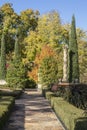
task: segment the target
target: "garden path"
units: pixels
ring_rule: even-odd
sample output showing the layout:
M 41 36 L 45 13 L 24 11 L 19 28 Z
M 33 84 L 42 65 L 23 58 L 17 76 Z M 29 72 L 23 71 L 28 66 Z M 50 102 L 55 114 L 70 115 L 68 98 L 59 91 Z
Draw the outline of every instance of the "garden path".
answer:
M 50 106 L 49 102 L 43 97 L 42 96 L 40 92 L 41 91 L 36 90 L 32 90 L 32 89 L 30 90 L 25 90 L 25 91 L 22 95 L 20 99 L 16 99 L 15 104 L 15 106 L 10 118 L 4 130 L 65 130 L 63 126 L 59 120 L 56 116 L 51 107 Z

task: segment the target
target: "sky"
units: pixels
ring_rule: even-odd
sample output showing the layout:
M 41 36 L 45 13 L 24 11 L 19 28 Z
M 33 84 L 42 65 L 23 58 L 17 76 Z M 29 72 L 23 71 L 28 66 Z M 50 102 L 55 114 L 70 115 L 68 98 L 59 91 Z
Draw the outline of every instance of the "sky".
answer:
M 86 16 L 87 8 L 87 0 L 80 0 L 82 1 L 78 0 L 0 0 L 0 8 L 3 4 L 7 3 L 11 3 L 13 4 L 12 8 L 13 7 L 16 13 L 20 14 L 21 11 L 28 9 L 39 10 L 39 11 L 41 15 L 49 12 L 50 11 L 55 10 L 59 12 L 57 13 L 59 13 L 63 24 L 67 23 L 71 23 L 72 16 L 74 13 L 76 20 L 76 27 L 78 27 L 86 31 L 87 29 L 87 14 Z

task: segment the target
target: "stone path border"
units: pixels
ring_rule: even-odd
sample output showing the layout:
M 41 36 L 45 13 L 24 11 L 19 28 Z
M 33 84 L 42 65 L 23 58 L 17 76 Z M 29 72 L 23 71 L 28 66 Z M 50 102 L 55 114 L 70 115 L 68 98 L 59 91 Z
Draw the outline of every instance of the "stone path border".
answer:
M 9 120 L 7 124 L 4 129 L 5 130 L 65 130 L 58 118 L 57 118 L 55 114 L 50 106 L 49 102 L 43 97 L 42 96 L 39 91 L 35 90 L 31 90 L 33 89 L 29 90 L 26 90 L 23 95 L 22 95 L 20 99 L 17 99 L 15 102 L 15 107 Z

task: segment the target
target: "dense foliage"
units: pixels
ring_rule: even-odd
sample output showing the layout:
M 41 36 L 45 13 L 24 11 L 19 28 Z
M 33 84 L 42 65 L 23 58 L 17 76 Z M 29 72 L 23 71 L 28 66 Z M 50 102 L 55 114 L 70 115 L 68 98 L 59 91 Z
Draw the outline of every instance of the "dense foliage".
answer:
M 85 31 L 79 28 L 76 28 L 75 23 L 75 18 L 73 15 L 71 25 L 69 24 L 62 24 L 62 22 L 60 16 L 58 12 L 54 10 L 50 12 L 39 17 L 39 15 L 40 15 L 38 10 L 35 11 L 31 9 L 29 9 L 22 11 L 19 15 L 15 12 L 10 3 L 7 3 L 0 7 L 0 45 L 1 49 L 0 50 L 1 54 L 0 59 L 0 79 L 3 79 L 7 81 L 9 87 L 16 89 L 19 88 L 23 88 L 26 86 L 31 88 L 33 85 L 33 89 L 39 83 L 43 85 L 48 86 L 58 82 L 59 78 L 63 79 L 63 45 L 69 43 L 69 60 L 68 64 L 69 70 L 68 68 L 69 74 L 69 82 L 73 82 L 76 78 L 82 82 L 86 82 L 87 84 L 87 35 Z M 82 114 L 83 110 L 80 110 L 68 104 L 71 103 L 76 106 L 85 109 L 87 109 L 87 86 L 83 85 L 84 86 L 79 86 L 75 85 L 77 86 L 66 87 L 68 88 L 62 87 L 58 87 L 58 92 L 57 90 L 56 96 L 58 96 L 62 97 L 69 102 L 69 103 L 68 103 L 61 98 L 57 97 L 53 97 L 52 102 L 51 102 L 53 106 L 57 114 L 57 111 L 60 115 L 62 112 L 62 118 L 67 127 L 68 128 L 73 129 L 74 127 L 79 128 L 81 128 L 77 126 L 80 124 L 79 118 L 78 120 L 76 119 L 80 116 L 80 112 Z M 1 119 L 0 124 L 4 123 L 5 118 L 7 118 L 8 114 L 4 113 L 3 119 Z M 51 92 L 51 94 L 46 95 L 50 101 L 51 101 L 51 96 L 54 96 L 55 94 Z M 83 127 L 84 122 L 81 118 L 82 126 L 82 128 L 85 130 Z M 4 109 L 5 110 L 8 112 L 8 110 L 9 106 Z M 3 112 L 2 112 L 0 117 L 2 117 Z M 76 127 L 74 123 L 77 123 Z M 73 110 L 74 113 L 72 113 L 72 108 Z M 87 126 L 87 123 L 84 124 Z M 0 112 L 3 111 L 3 108 L 1 111 Z M 5 106 L 1 107 L 4 108 Z
M 40 82 L 45 85 L 50 85 L 52 83 L 58 82 L 58 67 L 57 63 L 58 65 L 56 58 L 55 58 L 51 56 L 49 57 L 45 57 L 42 61 L 40 65 L 39 72 L 38 71 L 40 78 Z
M 77 40 L 76 31 L 75 22 L 75 18 L 73 15 L 72 19 L 71 30 L 69 42 L 69 82 L 74 82 L 75 79 L 78 79 L 79 82 L 79 70 L 78 55 L 78 51 Z
M 7 70 L 7 81 L 10 87 L 13 87 L 15 89 L 20 87 L 23 88 L 25 84 L 24 85 L 25 81 L 25 77 L 26 78 L 25 74 L 26 74 L 25 68 L 22 62 L 21 56 L 20 49 L 19 39 L 17 35 L 15 42 L 15 46 L 14 51 L 15 52 L 14 56 L 13 61 L 10 62 L 9 64 L 10 64 Z
M 5 43 L 6 45 L 5 38 L 5 33 L 2 34 L 1 45 L 1 53 L 0 66 L 0 79 L 4 80 L 6 77 L 6 47 Z
M 7 78 L 8 86 L 14 89 L 20 88 L 24 88 L 26 79 L 25 76 L 25 69 L 23 63 L 19 61 L 17 62 L 13 62 L 15 61 L 11 62 L 8 68 L 7 73 L 6 80 Z
M 14 10 L 11 5 L 13 4 L 7 3 L 0 7 L 0 46 L 3 40 L 3 31 L 5 31 L 5 36 L 4 36 L 6 52 L 6 60 L 4 65 L 6 64 L 7 70 L 7 76 L 11 66 L 14 68 L 13 65 L 14 63 L 17 64 L 13 61 L 14 57 L 14 53 L 17 54 L 14 51 L 14 47 L 17 47 L 15 43 L 15 40 L 19 42 L 20 46 L 19 48 L 21 55 L 21 63 L 18 63 L 23 65 L 24 66 L 20 65 L 18 66 L 26 67 L 26 76 L 29 80 L 34 81 L 38 84 L 38 72 L 42 63 L 43 63 L 43 58 L 45 61 L 45 58 L 51 56 L 55 59 L 55 53 L 57 57 L 56 61 L 57 63 L 55 68 L 53 69 L 55 70 L 58 68 L 57 78 L 62 78 L 63 76 L 63 49 L 63 44 L 64 44 L 69 42 L 70 43 L 69 46 L 71 46 L 72 41 L 74 44 L 70 37 L 70 42 L 69 41 L 69 35 L 71 29 L 71 36 L 72 34 L 74 38 L 77 38 L 76 41 L 78 45 L 78 54 L 76 52 L 72 60 L 78 55 L 80 57 L 79 58 L 76 62 L 74 59 L 75 65 L 76 71 L 79 69 L 76 66 L 79 59 L 80 81 L 85 82 L 86 82 L 87 66 L 86 67 L 87 62 L 86 45 L 87 44 L 86 39 L 86 34 L 83 29 L 82 31 L 80 28 L 75 28 L 75 24 L 73 19 L 72 26 L 68 24 L 63 25 L 60 16 L 58 12 L 54 10 L 50 12 L 39 17 L 39 15 L 40 15 L 38 10 L 35 11 L 31 9 L 28 9 L 23 11 L 18 15 Z M 74 78 L 78 78 L 78 74 L 74 73 L 75 70 L 73 70 L 72 75 L 69 76 L 73 78 L 70 80 L 73 80 Z M 55 51 L 56 52 L 51 55 L 49 54 L 51 54 L 49 50 L 51 50 Z M 16 39 L 17 32 L 18 30 L 18 39 Z M 72 50 L 73 49 L 70 49 L 70 54 Z M 4 67 L 4 71 L 6 71 L 5 69 Z M 41 48 L 45 47 L 44 48 L 44 49 Z M 19 54 L 18 57 L 20 57 Z M 76 47 L 74 50 L 75 51 Z M 7 65 L 6 63 L 7 60 Z M 24 69 L 23 72 L 24 74 Z M 54 81 L 49 81 L 52 82 Z M 77 33 L 77 37 L 76 36 Z M 49 49 L 48 48 L 49 45 Z
M 6 97 L 2 96 L 0 99 L 0 129 L 2 130 L 6 123 L 9 117 L 15 103 L 15 101 L 13 97 L 9 96 L 4 96 Z

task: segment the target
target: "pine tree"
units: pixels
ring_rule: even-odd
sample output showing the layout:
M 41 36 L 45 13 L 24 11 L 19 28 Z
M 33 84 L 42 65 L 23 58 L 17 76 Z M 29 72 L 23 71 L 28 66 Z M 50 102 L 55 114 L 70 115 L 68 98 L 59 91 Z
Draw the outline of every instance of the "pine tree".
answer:
M 0 79 L 1 79 L 5 80 L 6 76 L 6 49 L 5 36 L 5 32 L 3 32 L 1 42 L 1 55 L 0 68 Z
M 76 32 L 75 19 L 74 14 L 72 17 L 71 30 L 69 42 L 69 82 L 72 82 L 76 79 L 80 80 L 79 79 L 79 71 L 78 56 L 78 52 L 77 39 Z

